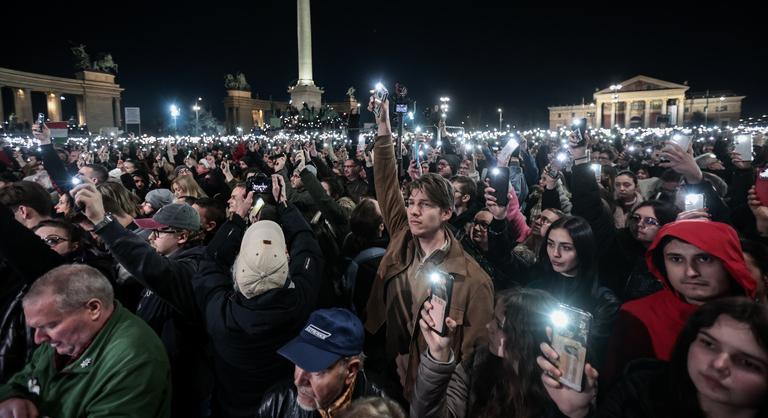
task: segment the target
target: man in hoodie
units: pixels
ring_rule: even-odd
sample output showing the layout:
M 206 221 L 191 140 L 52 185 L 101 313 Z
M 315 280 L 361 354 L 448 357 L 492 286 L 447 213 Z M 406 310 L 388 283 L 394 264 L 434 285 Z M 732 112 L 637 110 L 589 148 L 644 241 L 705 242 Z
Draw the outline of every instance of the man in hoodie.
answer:
M 621 307 L 609 345 L 608 356 L 604 375 L 609 381 L 620 373 L 629 361 L 643 357 L 669 360 L 677 337 L 689 316 L 701 305 L 710 301 L 729 296 L 755 297 L 756 284 L 746 266 L 736 231 L 727 224 L 705 220 L 683 220 L 668 224 L 661 228 L 645 255 L 649 270 L 663 285 L 664 289 L 648 296 L 626 303 Z
M 207 248 L 206 255 L 201 262 L 199 273 L 193 280 L 196 301 L 204 316 L 212 346 L 215 387 L 213 397 L 215 417 L 252 417 L 256 415 L 264 392 L 277 381 L 290 376 L 293 365 L 276 351 L 296 336 L 315 307 L 323 269 L 322 251 L 310 227 L 295 206 L 287 203 L 286 184 L 282 175 L 272 175 L 273 189 L 280 224 L 270 221 L 257 221 L 246 230 L 244 220 L 253 198 L 253 191 L 248 194 L 231 219 L 223 225 Z

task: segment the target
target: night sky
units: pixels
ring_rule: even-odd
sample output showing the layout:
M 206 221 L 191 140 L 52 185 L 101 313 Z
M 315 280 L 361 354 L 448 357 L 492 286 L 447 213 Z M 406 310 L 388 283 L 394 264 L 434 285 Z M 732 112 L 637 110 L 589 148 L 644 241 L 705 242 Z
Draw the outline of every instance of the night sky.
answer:
M 604 6 L 600 14 L 557 6 L 522 10 L 513 2 L 423 2 L 313 1 L 312 6 L 314 81 L 326 90 L 325 100 L 342 101 L 349 85 L 357 88 L 359 100 L 376 81 L 405 83 L 420 112 L 445 94 L 453 98 L 449 124 L 469 119 L 493 126 L 498 123 L 497 107 L 504 108 L 505 121 L 522 127 L 547 125 L 547 106 L 588 102 L 596 88 L 602 88 L 640 74 L 680 83 L 688 81 L 692 92 L 727 89 L 746 96 L 743 116 L 756 116 L 768 112 L 768 51 L 762 14 L 742 8 L 703 7 L 706 17 L 693 18 L 685 11 L 661 10 L 649 3 L 606 16 L 617 7 Z M 36 22 L 52 22 L 47 30 L 28 25 L 29 10 L 19 12 L 18 31 L 6 31 L 0 57 L 0 67 L 70 77 L 74 72 L 70 45 L 84 43 L 92 58 L 100 53 L 110 53 L 119 66 L 118 82 L 124 89 L 123 106 L 141 106 L 143 122 L 149 127 L 168 116 L 168 106 L 175 101 L 187 112 L 198 95 L 207 109 L 223 120 L 224 74 L 243 70 L 256 96 L 288 101 L 287 86 L 297 78 L 296 1 L 253 1 L 241 7 L 227 2 L 143 6 L 131 3 L 111 3 L 116 8 L 101 16 L 81 14 L 69 9 L 39 8 L 33 15 Z

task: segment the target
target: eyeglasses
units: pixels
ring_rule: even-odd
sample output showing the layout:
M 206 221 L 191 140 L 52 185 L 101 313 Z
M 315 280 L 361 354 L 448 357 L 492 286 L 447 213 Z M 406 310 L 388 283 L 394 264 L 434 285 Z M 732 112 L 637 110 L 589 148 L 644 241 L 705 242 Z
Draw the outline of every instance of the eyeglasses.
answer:
M 153 230 L 150 235 L 152 237 L 155 239 L 159 238 L 160 234 L 175 233 L 181 232 L 180 231 L 172 229 L 165 229 L 163 230 Z
M 44 236 L 43 240 L 46 244 L 52 247 L 62 242 L 70 241 L 69 240 L 69 239 L 56 235 L 49 235 L 45 237 Z
M 543 225 L 547 225 L 552 223 L 553 221 L 546 217 L 547 216 L 539 215 L 540 216 L 536 217 L 535 221 L 539 222 Z
M 485 222 L 472 220 L 473 225 L 477 226 L 482 230 L 488 230 L 490 224 Z
M 660 225 L 659 221 L 655 218 L 651 217 L 644 217 L 644 218 L 639 215 L 632 215 L 629 219 L 630 221 L 639 224 L 642 220 L 642 224 L 646 225 L 647 226 L 658 226 Z

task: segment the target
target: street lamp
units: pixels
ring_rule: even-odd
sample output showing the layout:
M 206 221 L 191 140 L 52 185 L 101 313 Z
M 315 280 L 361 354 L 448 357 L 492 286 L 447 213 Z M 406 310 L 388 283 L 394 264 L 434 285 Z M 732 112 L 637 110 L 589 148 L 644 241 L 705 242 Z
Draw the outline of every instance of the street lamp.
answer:
M 616 121 L 615 121 L 617 113 L 618 99 L 619 98 L 618 91 L 619 90 L 623 87 L 621 84 L 617 84 L 609 86 L 609 89 L 613 92 L 612 95 L 612 122 L 614 125 Z M 625 109 L 626 113 L 627 109 Z
M 503 110 L 502 108 L 498 108 L 497 110 L 499 114 L 499 131 L 503 130 L 502 129 L 503 114 Z
M 440 108 L 442 113 L 441 116 L 444 120 L 447 118 L 447 113 L 449 110 L 449 106 L 450 98 L 448 97 L 440 97 Z
M 170 107 L 170 113 L 173 119 L 173 125 L 175 131 L 177 128 L 177 119 L 180 114 L 180 110 L 176 104 L 172 104 Z
M 201 108 L 197 102 L 192 108 L 195 112 L 196 117 L 195 122 L 195 134 L 198 134 L 199 130 L 199 111 Z

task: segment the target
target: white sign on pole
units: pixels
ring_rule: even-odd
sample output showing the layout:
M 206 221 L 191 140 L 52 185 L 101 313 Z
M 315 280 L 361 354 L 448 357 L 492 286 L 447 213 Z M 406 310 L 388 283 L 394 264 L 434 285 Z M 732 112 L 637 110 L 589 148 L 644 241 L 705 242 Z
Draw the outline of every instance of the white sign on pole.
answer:
M 140 107 L 125 107 L 125 124 L 140 124 Z

